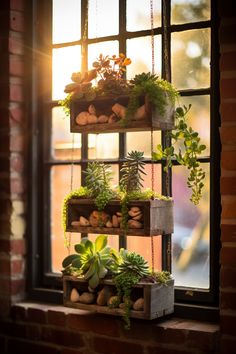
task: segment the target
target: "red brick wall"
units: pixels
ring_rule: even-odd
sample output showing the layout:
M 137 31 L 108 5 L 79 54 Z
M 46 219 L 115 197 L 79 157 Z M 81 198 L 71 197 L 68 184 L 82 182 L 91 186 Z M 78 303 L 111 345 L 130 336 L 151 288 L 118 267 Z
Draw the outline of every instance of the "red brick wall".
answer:
M 131 332 L 124 332 L 119 319 L 86 314 L 83 310 L 78 313 L 62 307 L 36 305 L 14 306 L 9 317 L 0 323 L 0 345 L 1 353 L 13 353 L 20 351 L 44 354 L 64 354 L 113 353 L 172 354 L 193 353 L 197 354 L 217 353 L 219 349 L 217 338 L 217 326 L 188 321 L 174 319 L 163 324 L 158 324 L 142 321 L 134 321 Z M 0 116 L 1 123 L 0 134 L 0 313 L 5 316 L 10 310 L 12 304 L 24 297 L 25 241 L 25 182 L 24 178 L 25 164 L 25 146 L 26 142 L 25 129 L 27 123 L 24 108 L 24 0 L 1 0 L 0 5 Z M 222 123 L 220 132 L 222 145 L 221 166 L 221 189 L 222 201 L 221 234 L 222 248 L 220 256 L 221 267 L 220 278 L 221 353 L 235 353 L 236 344 L 236 209 L 236 19 L 233 0 L 217 0 L 221 21 L 219 30 L 220 44 L 220 111 Z
M 10 304 L 23 298 L 24 296 L 24 269 L 25 265 L 24 261 L 25 247 L 24 239 L 25 231 L 25 223 L 24 214 L 25 210 L 24 195 L 24 132 L 25 122 L 23 106 L 24 96 L 23 82 L 24 68 L 24 47 L 23 43 L 24 33 L 23 10 L 23 1 L 4 1 L 0 2 L 0 95 L 1 99 L 0 104 L 0 118 L 1 122 L 0 135 L 0 248 L 0 312 L 3 314 L 8 312 Z
M 222 148 L 221 163 L 221 196 L 222 204 L 221 227 L 221 239 L 222 247 L 220 257 L 221 266 L 220 277 L 220 293 L 221 337 L 221 353 L 234 353 L 236 346 L 236 22 L 235 1 L 228 1 L 219 0 L 219 11 L 221 18 L 221 23 L 219 32 L 220 44 L 220 89 L 221 103 L 220 107 L 221 119 L 221 129 L 220 129 Z

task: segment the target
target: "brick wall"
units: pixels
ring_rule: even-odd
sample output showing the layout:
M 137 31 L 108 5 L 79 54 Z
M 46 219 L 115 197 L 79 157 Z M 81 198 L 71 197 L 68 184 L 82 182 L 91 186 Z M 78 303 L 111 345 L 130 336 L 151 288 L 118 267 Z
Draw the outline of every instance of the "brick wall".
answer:
M 23 1 L 1 1 L 0 6 L 0 91 L 1 98 L 0 105 L 0 118 L 1 122 L 0 133 L 0 241 L 0 312 L 3 314 L 9 312 L 10 304 L 23 298 L 24 296 L 24 261 L 25 245 L 24 240 L 25 228 L 24 211 L 25 207 L 24 198 L 24 136 L 23 132 L 25 123 L 23 102 L 24 98 L 23 88 L 24 62 L 24 53 L 23 38 L 24 34 L 23 13 Z
M 234 1 L 230 1 L 226 2 L 221 0 L 219 3 L 219 12 L 221 16 L 221 24 L 219 33 L 220 41 L 220 87 L 221 103 L 220 107 L 221 119 L 221 127 L 220 132 L 222 145 L 221 168 L 221 196 L 222 204 L 221 227 L 221 239 L 222 247 L 220 257 L 221 266 L 220 277 L 220 291 L 221 339 L 221 353 L 234 353 L 236 346 L 236 20 L 235 5 Z
M 0 352 L 10 354 L 18 351 L 27 353 L 54 354 L 93 354 L 97 353 L 132 354 L 176 354 L 189 353 L 202 354 L 219 352 L 218 333 L 217 325 L 177 319 L 166 320 L 161 322 L 132 321 L 132 330 L 126 333 L 123 329 L 121 321 L 117 318 L 110 318 L 50 305 L 30 304 L 10 306 L 24 297 L 25 240 L 25 183 L 24 179 L 26 138 L 25 134 L 26 118 L 24 103 L 23 79 L 24 75 L 24 13 L 23 0 L 1 0 L 0 5 L 0 118 L 1 122 L 0 133 L 0 309 L 1 315 L 7 315 L 11 308 L 11 315 L 0 322 Z M 222 146 L 221 167 L 221 187 L 222 203 L 221 234 L 222 248 L 220 257 L 221 267 L 220 276 L 221 354 L 230 354 L 235 352 L 236 344 L 236 228 L 236 42 L 236 19 L 233 0 L 218 0 L 221 22 L 219 31 L 220 39 L 220 93 L 221 99 L 220 110 L 222 125 L 220 130 Z

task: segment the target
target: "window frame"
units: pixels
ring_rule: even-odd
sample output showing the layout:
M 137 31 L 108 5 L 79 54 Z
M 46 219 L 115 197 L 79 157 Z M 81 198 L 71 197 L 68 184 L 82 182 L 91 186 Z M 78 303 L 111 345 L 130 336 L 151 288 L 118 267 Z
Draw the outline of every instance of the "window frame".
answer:
M 34 0 L 30 11 L 32 20 L 30 30 L 31 36 L 29 40 L 32 50 L 31 59 L 32 85 L 29 85 L 31 94 L 29 106 L 32 116 L 30 129 L 31 133 L 31 141 L 29 155 L 30 160 L 29 167 L 29 198 L 28 202 L 30 223 L 28 230 L 29 240 L 29 281 L 28 286 L 30 298 L 38 300 L 62 303 L 61 279 L 55 274 L 48 272 L 49 266 L 51 262 L 49 248 L 50 238 L 48 216 L 50 214 L 48 197 L 50 188 L 49 170 L 52 165 L 70 164 L 72 161 L 49 161 L 48 156 L 48 148 L 50 144 L 50 137 L 41 133 L 46 130 L 51 132 L 51 108 L 57 106 L 56 101 L 50 101 L 51 73 L 51 47 L 47 40 L 52 34 L 51 24 L 52 14 L 51 1 Z M 220 190 L 219 186 L 220 176 L 220 168 L 219 163 L 220 149 L 219 128 L 220 124 L 219 111 L 219 73 L 218 20 L 216 8 L 211 0 L 211 20 L 184 24 L 170 25 L 170 0 L 162 1 L 162 20 L 166 24 L 160 28 L 154 29 L 154 35 L 162 34 L 162 77 L 171 81 L 171 64 L 170 47 L 171 33 L 189 29 L 211 28 L 211 87 L 206 89 L 188 90 L 180 90 L 181 96 L 202 95 L 210 94 L 210 106 L 211 116 L 210 125 L 211 157 L 203 161 L 210 161 L 210 223 L 211 227 L 210 234 L 210 291 L 200 290 L 184 287 L 185 288 L 175 287 L 175 314 L 187 317 L 211 316 L 211 320 L 218 318 L 219 258 L 220 240 Z M 150 36 L 150 30 L 131 32 L 126 32 L 126 1 L 119 1 L 119 35 L 99 38 L 99 41 L 119 39 L 119 52 L 126 54 L 126 39 L 144 36 Z M 163 269 L 171 269 L 171 235 L 163 235 L 162 240 L 163 244 L 162 251 Z M 85 170 L 88 160 L 88 152 L 87 148 L 88 138 L 86 134 L 82 134 L 82 143 L 81 160 L 73 162 L 81 164 L 81 170 Z M 125 133 L 119 133 L 119 165 L 124 161 L 126 140 Z M 81 0 L 81 29 L 85 26 L 85 14 L 87 10 L 86 0 Z M 162 170 L 164 177 L 162 181 L 162 191 L 165 195 L 165 178 L 163 162 L 156 162 L 162 164 Z M 86 40 L 85 49 L 88 44 L 97 42 L 98 38 L 94 38 Z M 162 131 L 162 144 L 167 144 L 166 133 Z M 82 70 L 87 68 L 87 57 L 82 63 Z M 168 62 L 164 62 L 164 50 L 168 58 Z M 108 159 L 108 163 L 117 163 L 117 160 Z M 82 45 L 82 39 L 73 43 Z M 202 315 L 199 311 L 199 306 L 204 310 Z M 42 81 L 40 73 L 44 73 Z M 150 164 L 151 159 L 145 161 Z M 61 45 L 56 43 L 55 48 Z M 121 247 L 126 246 L 120 242 Z M 45 62 L 45 57 L 50 59 Z M 47 182 L 42 184 L 42 180 Z

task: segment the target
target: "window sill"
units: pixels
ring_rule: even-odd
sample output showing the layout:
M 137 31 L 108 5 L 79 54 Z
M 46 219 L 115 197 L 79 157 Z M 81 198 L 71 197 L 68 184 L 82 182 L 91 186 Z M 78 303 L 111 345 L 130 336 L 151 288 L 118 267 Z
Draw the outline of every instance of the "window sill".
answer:
M 12 315 L 7 326 L 1 326 L 7 329 L 10 333 L 3 333 L 9 336 L 16 335 L 27 344 L 30 341 L 39 341 L 45 345 L 70 347 L 74 345 L 72 339 L 75 334 L 81 339 L 82 344 L 89 350 L 92 344 L 94 352 L 105 353 L 115 352 L 113 354 L 128 353 L 126 352 L 141 354 L 144 352 L 151 354 L 159 353 L 160 348 L 164 349 L 163 353 L 190 353 L 195 351 L 199 354 L 213 353 L 217 353 L 219 337 L 219 325 L 216 323 L 204 322 L 171 316 L 151 321 L 131 319 L 131 330 L 124 330 L 122 319 L 118 317 L 98 314 L 87 311 L 72 309 L 57 305 L 33 302 L 22 302 L 12 306 Z M 16 323 L 19 331 L 15 332 L 11 330 L 11 324 L 15 329 Z M 88 344 L 86 340 L 89 336 L 91 344 Z M 125 349 L 121 349 L 123 345 Z

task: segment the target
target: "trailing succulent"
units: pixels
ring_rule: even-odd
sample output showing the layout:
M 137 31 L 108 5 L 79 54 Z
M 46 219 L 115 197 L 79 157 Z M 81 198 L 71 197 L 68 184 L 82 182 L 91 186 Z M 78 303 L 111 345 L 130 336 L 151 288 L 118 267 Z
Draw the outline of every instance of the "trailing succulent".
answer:
M 173 160 L 175 160 L 181 165 L 186 166 L 189 171 L 189 174 L 187 182 L 187 186 L 191 189 L 192 193 L 190 199 L 194 204 L 198 204 L 201 198 L 202 194 L 202 189 L 204 185 L 205 172 L 202 169 L 198 160 L 198 156 L 206 149 L 206 146 L 202 144 L 199 136 L 198 132 L 194 131 L 188 124 L 187 119 L 187 114 L 192 106 L 190 104 L 189 107 L 184 106 L 177 108 L 175 116 L 176 120 L 176 126 L 174 131 L 169 132 L 169 136 L 172 141 L 171 146 L 163 149 L 161 145 L 157 145 L 157 150 L 153 154 L 153 159 L 156 160 L 165 159 L 166 161 L 165 171 L 168 173 L 169 169 L 173 164 Z M 178 151 L 175 150 L 175 146 L 178 142 Z
M 118 274 L 114 278 L 114 282 L 117 289 L 117 294 L 119 298 L 119 302 L 122 302 L 123 298 L 125 304 L 123 317 L 125 324 L 125 328 L 128 329 L 130 328 L 130 317 L 131 299 L 131 295 L 132 287 L 140 281 L 140 279 L 145 277 L 150 274 L 149 267 L 146 260 L 140 255 L 134 252 L 128 252 L 127 250 L 121 249 L 121 253 L 122 261 L 120 265 L 119 263 L 118 270 Z
M 87 280 L 90 288 L 94 289 L 98 286 L 100 279 L 102 279 L 110 272 L 115 272 L 118 266 L 119 258 L 118 254 L 114 249 L 107 246 L 107 236 L 103 235 L 98 235 L 94 243 L 86 237 L 82 238 L 81 242 L 74 246 L 76 253 L 68 256 L 63 260 L 62 265 L 64 269 L 62 273 L 72 275 L 74 274 L 83 276 L 85 280 Z

